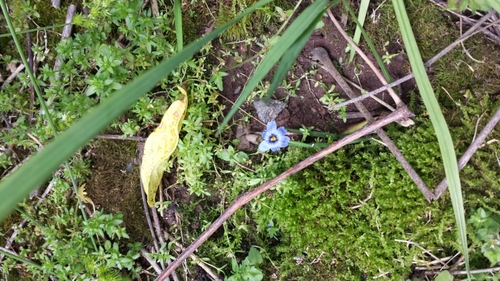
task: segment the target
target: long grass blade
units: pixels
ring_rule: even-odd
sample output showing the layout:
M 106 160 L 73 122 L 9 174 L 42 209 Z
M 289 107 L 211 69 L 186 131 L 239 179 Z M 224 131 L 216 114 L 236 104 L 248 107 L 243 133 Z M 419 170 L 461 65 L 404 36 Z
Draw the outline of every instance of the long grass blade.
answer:
M 375 46 L 366 32 L 363 27 L 361 22 L 359 22 L 355 15 L 353 10 L 351 9 L 349 5 L 345 6 L 350 14 L 351 18 L 354 20 L 357 25 L 357 29 L 358 27 L 361 34 L 362 34 L 364 39 L 368 45 L 378 64 L 384 76 L 388 83 L 391 83 L 392 81 L 391 77 L 380 56 Z
M 246 87 L 242 92 L 225 118 L 219 126 L 216 135 L 220 134 L 225 126 L 243 103 L 248 97 L 258 84 L 268 73 L 290 47 L 297 42 L 298 38 L 310 27 L 311 23 L 315 22 L 319 15 L 323 14 L 326 9 L 328 1 L 326 0 L 318 0 L 305 9 L 291 24 L 283 34 L 279 41 L 273 45 L 266 56 L 256 70 L 254 74 L 247 83 Z M 339 0 L 332 2 L 337 3 Z
M 63 24 L 58 24 L 51 26 L 42 27 L 25 30 L 15 32 L 16 35 L 19 35 L 32 32 L 47 30 L 54 29 L 65 26 L 70 24 L 72 23 L 67 24 L 65 23 Z M 6 33 L 4 34 L 0 34 L 0 38 L 5 37 L 10 37 L 11 35 L 10 33 Z
M 181 1 L 179 0 L 175 0 L 174 3 L 174 14 L 175 26 L 177 42 L 177 48 L 178 52 L 182 51 L 183 47 L 183 37 L 182 18 Z
M 315 28 L 317 22 L 321 19 L 322 15 L 319 15 L 317 20 L 315 22 L 311 23 L 302 36 L 299 37 L 295 44 L 294 44 L 285 52 L 275 73 L 272 81 L 265 98 L 264 101 L 268 101 L 274 93 L 277 88 L 281 83 L 285 77 L 287 73 L 304 47 Z
M 361 29 L 363 28 L 364 22 L 366 18 L 367 13 L 370 1 L 371 0 L 361 0 L 361 4 L 360 2 L 358 17 L 356 19 L 357 23 L 358 23 L 356 27 L 355 33 L 352 39 L 357 44 L 359 44 L 360 39 L 361 35 Z M 352 48 L 350 49 L 349 64 L 353 59 L 355 54 L 355 50 Z M 348 2 L 347 4 L 346 2 L 346 6 L 349 6 Z
M 469 280 L 471 279 L 470 272 L 465 219 L 461 186 L 457 161 L 451 135 L 434 93 L 426 72 L 406 11 L 403 0 L 393 0 L 393 4 L 404 42 L 409 58 L 412 70 L 419 89 L 437 136 L 444 165 L 445 173 L 449 183 L 449 187 L 452 203 L 461 244 Z
M 227 23 L 195 42 L 187 46 L 184 50 L 141 75 L 121 89 L 114 93 L 107 99 L 90 111 L 67 130 L 58 136 L 39 152 L 33 156 L 15 171 L 0 181 L 0 222 L 13 210 L 17 203 L 24 199 L 31 191 L 46 180 L 58 168 L 61 163 L 70 157 L 80 148 L 129 108 L 133 103 L 155 86 L 158 82 L 201 49 L 206 44 L 215 38 L 230 26 L 256 9 L 268 4 L 272 0 L 261 0 Z

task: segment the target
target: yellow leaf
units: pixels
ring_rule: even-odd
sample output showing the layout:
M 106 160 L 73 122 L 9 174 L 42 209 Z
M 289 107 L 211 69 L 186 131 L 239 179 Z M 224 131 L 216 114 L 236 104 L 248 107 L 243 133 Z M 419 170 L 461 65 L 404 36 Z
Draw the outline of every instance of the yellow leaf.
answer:
M 155 202 L 155 195 L 162 178 L 164 170 L 168 167 L 168 162 L 169 158 L 177 146 L 179 138 L 179 132 L 182 126 L 182 121 L 185 116 L 188 102 L 186 90 L 178 86 L 178 88 L 184 96 L 182 100 L 175 101 L 167 110 L 162 119 L 161 123 L 158 127 L 147 139 L 144 146 L 144 150 L 141 167 L 141 179 L 147 197 L 148 204 L 151 208 Z
M 91 198 L 87 196 L 87 192 L 85 190 L 85 185 L 87 184 L 84 184 L 78 188 L 78 193 L 77 191 L 76 197 L 80 199 L 83 203 L 90 203 L 93 207 L 94 213 L 95 211 L 95 206 Z
M 354 133 L 355 132 L 361 129 L 365 126 L 366 126 L 368 122 L 365 119 L 364 121 L 357 123 L 354 124 L 349 127 L 343 131 L 341 133 L 345 135 Z M 381 117 L 375 117 L 374 120 L 377 120 Z
M 341 133 L 345 135 L 353 133 L 363 128 L 368 122 L 365 119 L 364 121 L 357 123 L 354 124 L 349 127 L 343 131 Z

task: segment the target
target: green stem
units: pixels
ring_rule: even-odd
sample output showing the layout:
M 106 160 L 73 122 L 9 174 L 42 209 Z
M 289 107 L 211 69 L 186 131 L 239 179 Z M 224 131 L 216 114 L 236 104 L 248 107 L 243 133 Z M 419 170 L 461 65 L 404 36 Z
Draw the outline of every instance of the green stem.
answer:
M 30 260 L 22 258 L 17 255 L 11 253 L 0 249 L 0 253 L 8 257 L 18 261 L 32 266 L 42 271 L 46 271 L 46 269 L 40 265 Z M 55 275 L 54 273 L 50 272 L 48 274 Z
M 59 24 L 51 26 L 37 28 L 20 31 L 16 32 L 15 34 L 19 35 L 32 32 L 41 31 L 46 30 L 53 29 L 66 26 L 67 25 L 71 24 L 72 23 L 66 24 L 66 23 L 64 24 Z M 0 34 L 0 38 L 5 37 L 11 36 L 10 32 L 9 34 L 5 33 L 7 34 Z
M 309 136 L 316 137 L 320 137 L 327 138 L 332 137 L 335 139 L 339 139 L 343 137 L 344 135 L 325 132 L 312 131 L 308 131 L 307 133 Z M 305 132 L 298 129 L 290 129 L 286 128 L 286 130 L 290 132 L 299 134 L 303 135 L 304 133 Z
M 317 148 L 315 147 L 321 148 L 325 148 L 333 144 L 331 143 L 322 143 L 318 142 L 314 143 L 306 143 L 295 141 L 289 141 L 289 146 L 291 146 L 303 148 Z M 351 142 L 350 144 L 353 144 L 366 141 L 369 141 L 373 138 L 360 138 L 356 140 Z

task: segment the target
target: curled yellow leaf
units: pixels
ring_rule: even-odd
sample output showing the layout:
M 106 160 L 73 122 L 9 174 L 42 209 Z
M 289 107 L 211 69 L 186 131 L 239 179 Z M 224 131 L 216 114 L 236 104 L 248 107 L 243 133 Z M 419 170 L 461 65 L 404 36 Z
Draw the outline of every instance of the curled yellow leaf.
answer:
M 160 124 L 150 135 L 145 142 L 143 156 L 140 170 L 143 187 L 147 196 L 148 205 L 152 207 L 155 202 L 155 196 L 162 177 L 165 170 L 168 166 L 168 162 L 169 158 L 177 146 L 179 138 L 179 133 L 182 126 L 182 121 L 185 116 L 188 103 L 186 90 L 178 86 L 178 88 L 184 96 L 182 100 L 177 100 L 169 107 L 164 115 Z

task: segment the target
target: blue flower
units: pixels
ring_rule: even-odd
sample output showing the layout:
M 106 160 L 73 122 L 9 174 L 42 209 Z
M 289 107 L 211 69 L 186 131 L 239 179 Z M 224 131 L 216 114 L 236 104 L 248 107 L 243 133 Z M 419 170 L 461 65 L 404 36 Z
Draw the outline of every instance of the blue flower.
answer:
M 259 146 L 259 151 L 264 152 L 268 151 L 270 149 L 274 152 L 279 151 L 283 147 L 287 147 L 289 143 L 290 138 L 286 136 L 287 131 L 283 126 L 278 128 L 276 122 L 273 120 L 267 123 L 267 127 L 262 134 L 263 140 Z

